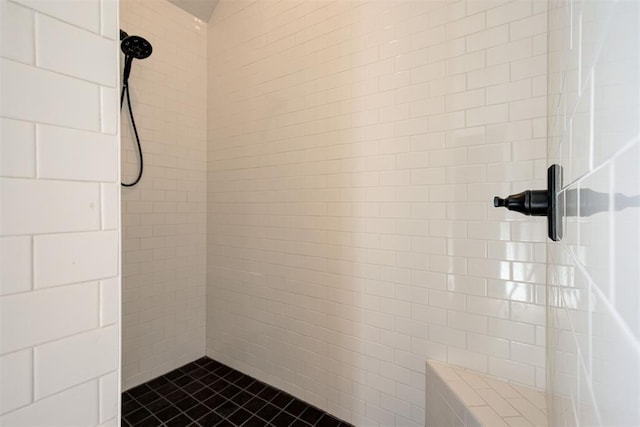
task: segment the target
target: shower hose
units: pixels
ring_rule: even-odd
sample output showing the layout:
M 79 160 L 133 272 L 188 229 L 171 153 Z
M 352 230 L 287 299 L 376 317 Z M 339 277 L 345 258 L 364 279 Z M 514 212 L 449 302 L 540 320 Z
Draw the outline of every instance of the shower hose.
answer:
M 122 182 L 121 185 L 125 187 L 131 187 L 136 185 L 141 179 L 143 172 L 144 163 L 140 140 L 135 121 L 130 99 L 130 95 L 128 81 L 124 81 L 123 85 L 120 102 L 120 107 L 122 111 L 122 109 L 125 97 L 126 95 L 127 104 L 131 121 L 132 126 L 134 133 L 138 152 L 140 161 L 140 165 L 139 172 L 136 179 L 130 183 L 126 183 Z

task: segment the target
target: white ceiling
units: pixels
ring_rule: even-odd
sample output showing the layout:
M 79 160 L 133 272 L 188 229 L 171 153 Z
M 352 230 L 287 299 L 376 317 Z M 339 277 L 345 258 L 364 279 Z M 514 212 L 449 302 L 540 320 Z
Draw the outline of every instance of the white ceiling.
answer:
M 192 15 L 206 22 L 208 22 L 212 14 L 212 13 L 218 2 L 218 0 L 168 0 L 172 3 L 181 8 Z

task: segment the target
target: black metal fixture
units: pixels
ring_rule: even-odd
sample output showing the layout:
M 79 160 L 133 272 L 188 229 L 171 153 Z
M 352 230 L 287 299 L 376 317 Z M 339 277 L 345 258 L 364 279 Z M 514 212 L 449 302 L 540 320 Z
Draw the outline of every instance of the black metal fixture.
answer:
M 498 196 L 494 197 L 494 207 L 505 207 L 510 210 L 532 216 L 546 216 L 548 224 L 548 235 L 551 240 L 558 241 L 563 238 L 563 217 L 578 217 L 583 218 L 609 211 L 618 212 L 627 208 L 640 207 L 640 195 L 628 196 L 618 193 L 608 193 L 598 192 L 588 188 L 573 188 L 564 190 L 559 194 L 562 188 L 562 167 L 556 164 L 549 166 L 547 174 L 548 182 L 547 190 L 527 190 L 523 192 L 511 195 L 503 199 Z
M 562 216 L 559 208 L 558 199 L 558 192 L 562 186 L 562 170 L 561 166 L 554 164 L 549 167 L 547 173 L 547 190 L 527 190 L 516 194 L 510 195 L 506 198 L 494 197 L 494 207 L 505 207 L 510 210 L 519 212 L 525 215 L 536 216 L 546 216 L 548 224 L 548 237 L 554 241 L 559 241 L 562 237 Z
M 120 31 L 121 49 L 125 56 L 124 68 L 122 82 L 122 90 L 120 100 L 120 107 L 122 111 L 125 98 L 126 98 L 140 162 L 139 172 L 136 179 L 130 183 L 120 183 L 124 187 L 131 187 L 139 183 L 142 177 L 144 168 L 144 159 L 139 136 L 132 108 L 129 89 L 129 79 L 133 62 L 134 59 L 141 60 L 149 57 L 153 51 L 152 45 L 144 38 L 135 35 L 129 36 L 127 32 L 121 29 Z

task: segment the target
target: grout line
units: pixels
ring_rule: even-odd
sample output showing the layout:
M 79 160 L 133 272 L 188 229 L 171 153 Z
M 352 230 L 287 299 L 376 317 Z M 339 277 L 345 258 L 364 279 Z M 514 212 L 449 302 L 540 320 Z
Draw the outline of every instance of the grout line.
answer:
M 33 54 L 32 63 L 26 65 L 30 65 L 36 68 L 41 68 L 38 60 L 40 55 L 39 54 L 39 49 L 40 47 L 38 41 L 39 30 L 40 26 L 39 24 L 41 19 L 40 16 L 41 12 L 37 10 L 33 9 L 33 17 L 32 21 L 33 25 Z
M 90 84 L 95 87 L 91 89 L 94 89 L 106 88 L 113 89 L 118 89 L 115 85 L 113 86 L 100 82 L 90 80 L 84 77 L 65 73 L 51 68 L 27 63 L 9 58 L 2 57 L 1 60 L 4 61 L 22 65 L 39 71 L 40 72 L 49 73 L 61 76 L 67 79 L 71 79 Z M 68 126 L 59 126 L 70 128 L 76 130 L 82 130 L 92 132 L 102 133 L 100 129 L 96 130 L 95 129 L 75 128 Z M 54 126 L 58 126 L 54 123 L 42 122 L 35 122 L 37 123 L 46 124 Z M 15 120 L 30 121 L 24 118 L 19 117 Z M 6 118 L 14 118 L 10 116 L 2 116 Z M 106 134 L 112 136 L 117 136 L 114 134 Z
M 6 176 L 0 177 L 4 179 L 17 180 L 33 180 L 40 179 L 48 181 L 71 183 L 69 182 L 92 184 L 113 184 L 117 182 L 113 181 L 106 181 L 86 180 L 74 179 L 52 178 L 45 178 L 41 177 L 37 170 L 36 171 L 37 176 L 33 177 L 19 176 Z M 48 234 L 46 233 L 38 233 L 41 234 Z M 28 234 L 33 234 L 32 232 Z
M 18 412 L 33 405 L 34 403 L 49 399 L 54 397 L 68 392 L 79 387 L 92 382 L 96 382 L 96 387 L 99 387 L 99 380 L 102 376 L 110 374 L 116 372 L 115 370 L 107 372 L 109 373 L 97 376 L 73 385 L 69 386 L 66 388 L 47 395 L 40 398 L 22 406 L 15 408 L 8 412 L 2 414 L 3 417 L 10 414 Z M 35 370 L 35 363 L 34 365 L 34 372 Z M 35 389 L 34 394 L 35 396 Z
M 38 292 L 45 291 L 53 289 L 57 289 L 68 286 L 73 286 L 96 283 L 99 285 L 99 281 L 117 278 L 117 276 L 107 276 L 109 277 L 104 277 L 77 282 L 69 283 L 65 283 L 57 285 L 31 289 L 31 290 L 12 293 L 4 294 L 1 297 L 5 297 L 28 294 L 34 292 Z M 42 343 L 38 343 L 39 346 Z

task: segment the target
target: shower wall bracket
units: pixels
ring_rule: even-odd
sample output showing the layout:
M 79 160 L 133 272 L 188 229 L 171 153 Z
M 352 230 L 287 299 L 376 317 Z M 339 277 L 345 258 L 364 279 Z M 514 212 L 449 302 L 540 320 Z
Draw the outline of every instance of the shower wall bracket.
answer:
M 512 211 L 531 216 L 546 216 L 548 225 L 548 237 L 554 241 L 559 241 L 562 237 L 562 215 L 561 208 L 558 197 L 558 193 L 562 187 L 562 169 L 560 165 L 554 164 L 549 167 L 547 171 L 547 190 L 527 190 L 520 193 L 510 195 L 506 198 L 494 197 L 494 207 L 504 207 Z

